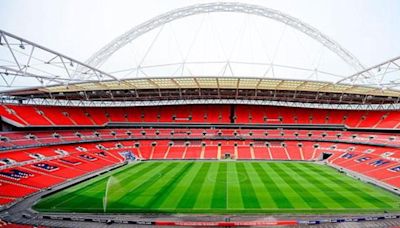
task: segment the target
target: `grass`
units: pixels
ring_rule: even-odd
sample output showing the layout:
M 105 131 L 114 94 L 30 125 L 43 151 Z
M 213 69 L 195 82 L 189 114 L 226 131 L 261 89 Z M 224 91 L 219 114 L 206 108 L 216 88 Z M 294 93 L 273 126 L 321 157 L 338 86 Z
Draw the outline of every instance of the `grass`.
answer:
M 369 212 L 400 211 L 400 197 L 389 192 L 346 176 L 329 167 L 305 162 L 251 162 L 247 161 L 225 162 L 217 162 L 167 161 L 157 162 L 153 161 L 130 165 L 71 187 L 44 198 L 33 208 L 39 211 L 50 212 L 72 212 L 143 213 L 268 213 L 350 213 Z

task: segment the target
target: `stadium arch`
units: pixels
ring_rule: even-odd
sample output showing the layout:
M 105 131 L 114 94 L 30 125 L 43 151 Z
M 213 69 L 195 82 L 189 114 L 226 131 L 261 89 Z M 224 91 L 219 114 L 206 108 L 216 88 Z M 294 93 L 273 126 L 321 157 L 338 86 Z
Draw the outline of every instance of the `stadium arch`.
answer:
M 232 12 L 250 14 L 272 19 L 285 24 L 307 35 L 320 43 L 337 55 L 350 66 L 357 71 L 363 71 L 365 68 L 357 58 L 335 41 L 312 26 L 294 17 L 276 10 L 257 5 L 234 2 L 218 2 L 214 3 L 198 4 L 176 9 L 155 17 L 140 24 L 134 27 L 125 33 L 116 38 L 92 55 L 86 62 L 86 64 L 98 68 L 113 54 L 120 49 L 137 38 L 146 33 L 165 24 L 182 18 L 200 14 L 219 12 Z

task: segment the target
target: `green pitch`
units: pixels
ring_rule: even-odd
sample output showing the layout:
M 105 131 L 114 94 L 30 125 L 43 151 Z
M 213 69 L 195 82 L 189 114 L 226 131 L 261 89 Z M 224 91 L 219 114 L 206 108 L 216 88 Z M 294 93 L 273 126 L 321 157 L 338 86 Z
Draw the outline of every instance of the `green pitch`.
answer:
M 106 212 L 110 213 L 125 212 L 196 213 L 331 213 L 399 211 L 400 197 L 368 184 L 363 183 L 344 175 L 329 167 L 303 162 L 206 162 L 164 161 L 162 162 L 144 162 L 134 165 L 130 165 L 82 183 L 54 194 L 41 200 L 34 208 L 39 211 L 62 212 Z

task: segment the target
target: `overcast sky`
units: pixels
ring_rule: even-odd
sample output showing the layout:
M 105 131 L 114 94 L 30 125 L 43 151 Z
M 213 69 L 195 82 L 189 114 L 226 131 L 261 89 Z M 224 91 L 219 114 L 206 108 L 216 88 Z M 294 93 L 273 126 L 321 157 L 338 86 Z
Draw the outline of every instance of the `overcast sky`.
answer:
M 114 38 L 138 24 L 167 11 L 192 4 L 212 2 L 213 1 L 186 0 L 52 0 L 0 0 L 0 28 L 82 61 L 84 61 L 96 51 Z M 390 58 L 400 55 L 400 1 L 396 0 L 279 0 L 258 0 L 246 1 L 241 2 L 256 4 L 275 9 L 298 18 L 315 27 L 339 43 L 356 56 L 364 65 L 369 66 L 382 62 Z

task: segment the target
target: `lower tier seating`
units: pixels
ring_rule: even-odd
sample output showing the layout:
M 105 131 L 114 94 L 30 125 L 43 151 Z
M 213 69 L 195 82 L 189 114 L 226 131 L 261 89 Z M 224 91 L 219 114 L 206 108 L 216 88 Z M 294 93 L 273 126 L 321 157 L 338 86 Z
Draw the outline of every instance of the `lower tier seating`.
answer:
M 149 129 L 131 128 L 124 129 L 118 128 L 116 129 L 76 130 L 25 131 L 13 132 L 0 132 L 0 150 L 7 150 L 20 148 L 55 145 L 69 143 L 110 140 L 137 139 L 180 139 L 184 138 L 189 140 L 194 138 L 209 139 L 221 138 L 221 137 L 233 139 L 241 138 L 244 139 L 263 139 L 268 140 L 272 139 L 293 140 L 315 140 L 336 141 L 352 143 L 363 143 L 378 144 L 394 146 L 400 146 L 400 134 L 396 133 L 382 133 L 355 131 L 321 130 L 296 130 L 284 129 L 280 130 L 274 129 L 265 130 L 255 129 L 201 129 L 153 128 Z
M 99 147 L 94 144 L 86 144 L 83 146 L 69 146 L 38 148 L 15 151 L 9 151 L 5 153 L 0 153 L 0 156 L 5 156 L 9 157 L 13 154 L 15 158 L 20 154 L 30 154 L 33 150 L 39 157 L 28 156 L 24 159 L 17 160 L 13 163 L 5 164 L 0 167 L 0 205 L 7 204 L 41 190 L 56 185 L 63 183 L 71 179 L 96 171 L 104 169 L 124 161 L 124 157 L 119 154 L 121 148 L 116 147 L 107 149 Z

